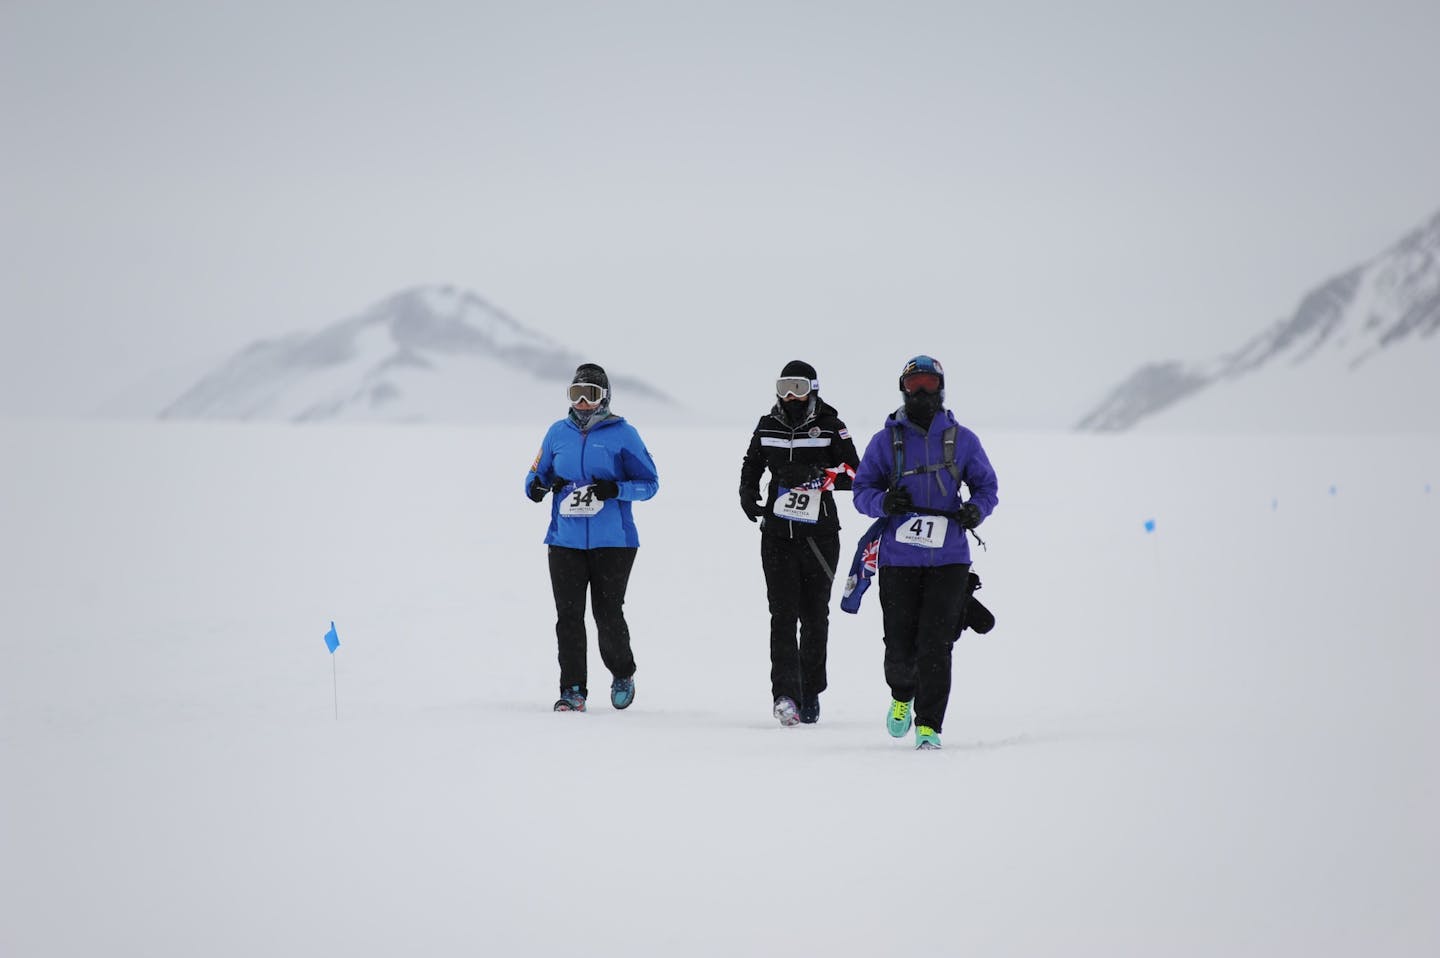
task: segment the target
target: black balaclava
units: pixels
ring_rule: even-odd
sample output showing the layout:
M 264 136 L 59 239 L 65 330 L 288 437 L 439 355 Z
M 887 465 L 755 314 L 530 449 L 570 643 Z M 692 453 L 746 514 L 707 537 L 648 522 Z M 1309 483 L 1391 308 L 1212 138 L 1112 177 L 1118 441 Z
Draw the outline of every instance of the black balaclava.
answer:
M 569 412 L 570 417 L 583 429 L 587 429 L 592 423 L 609 415 L 611 397 L 608 376 L 601 366 L 591 363 L 583 363 L 577 368 L 570 384 L 583 383 L 601 386 L 607 391 L 597 408 L 582 412 L 572 405 Z
M 943 407 L 944 397 L 944 376 L 943 369 L 938 362 L 927 356 L 918 356 L 908 362 L 901 375 L 900 380 L 906 418 L 923 430 L 928 430 L 934 418 Z M 935 393 L 921 392 L 911 394 L 903 389 L 904 376 L 913 372 L 932 373 L 939 376 L 940 388 Z
M 796 360 L 788 362 L 780 373 L 780 377 L 803 377 L 811 380 L 811 392 L 802 399 L 786 400 L 777 395 L 777 404 L 787 424 L 793 428 L 798 426 L 814 414 L 818 397 L 818 376 L 813 366 L 802 361 Z
M 904 408 L 907 419 L 924 430 L 928 430 L 931 423 L 942 407 L 944 401 L 939 393 L 922 393 L 912 394 L 907 393 L 904 398 Z

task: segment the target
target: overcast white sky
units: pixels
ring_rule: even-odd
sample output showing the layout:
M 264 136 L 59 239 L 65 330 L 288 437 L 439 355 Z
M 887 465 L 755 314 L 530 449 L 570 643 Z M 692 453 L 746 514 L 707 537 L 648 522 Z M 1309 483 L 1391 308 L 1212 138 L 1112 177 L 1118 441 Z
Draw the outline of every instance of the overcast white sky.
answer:
M 1378 252 L 1440 207 L 1439 6 L 1433 0 L 1345 2 L 640 2 L 83 2 L 0 0 L 0 413 L 84 413 L 157 371 L 217 360 L 256 338 L 322 326 L 412 283 L 443 282 L 471 288 L 533 327 L 672 392 L 749 393 L 796 355 L 815 363 L 831 396 L 840 384 L 892 384 L 905 357 L 929 351 L 949 367 L 951 404 L 986 424 L 1066 426 L 1142 360 L 1205 357 L 1231 346 L 1290 310 L 1310 286 Z

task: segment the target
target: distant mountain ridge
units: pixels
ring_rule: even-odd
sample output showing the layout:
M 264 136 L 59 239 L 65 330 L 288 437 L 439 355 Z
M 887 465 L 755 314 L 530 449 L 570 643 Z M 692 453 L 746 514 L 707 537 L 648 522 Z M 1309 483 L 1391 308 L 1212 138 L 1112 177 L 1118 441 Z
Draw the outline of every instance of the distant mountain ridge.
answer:
M 1410 425 L 1430 421 L 1430 414 L 1413 408 L 1415 397 L 1433 394 L 1440 379 L 1440 276 L 1440 216 L 1439 212 L 1380 255 L 1333 278 L 1306 294 L 1291 317 L 1278 321 L 1234 351 L 1204 363 L 1160 362 L 1145 364 L 1117 386 L 1076 425 L 1082 431 L 1123 431 L 1145 420 L 1203 423 L 1203 407 L 1214 414 L 1217 429 L 1235 425 L 1224 418 L 1283 424 L 1285 416 L 1305 418 L 1307 409 L 1336 421 L 1346 419 L 1334 396 L 1344 396 L 1351 407 L 1361 403 L 1372 418 L 1402 420 Z M 1239 385 L 1246 386 L 1228 399 L 1216 395 Z M 1395 383 L 1401 372 L 1415 382 Z M 1273 401 L 1276 409 L 1268 418 L 1266 406 Z M 1303 392 L 1315 390 L 1308 404 Z
M 474 293 L 447 286 L 419 286 L 396 293 L 359 314 L 314 331 L 253 343 L 197 382 L 160 412 L 162 419 L 434 421 L 481 421 L 505 418 L 504 411 L 532 397 L 554 406 L 561 403 L 559 386 L 567 383 L 580 361 L 593 361 L 528 328 Z M 646 382 L 610 371 L 618 406 L 674 407 L 673 399 Z

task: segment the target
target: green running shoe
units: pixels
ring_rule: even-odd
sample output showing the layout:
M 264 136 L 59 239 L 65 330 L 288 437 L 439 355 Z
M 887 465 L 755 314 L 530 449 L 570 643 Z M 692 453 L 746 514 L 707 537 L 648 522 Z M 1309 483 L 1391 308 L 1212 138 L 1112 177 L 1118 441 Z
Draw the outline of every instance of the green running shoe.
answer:
M 904 702 L 892 699 L 892 704 L 887 719 L 887 726 L 890 736 L 898 738 L 903 737 L 910 729 L 913 718 L 913 700 Z
M 916 729 L 916 750 L 937 750 L 942 749 L 939 734 L 930 726 L 918 725 Z

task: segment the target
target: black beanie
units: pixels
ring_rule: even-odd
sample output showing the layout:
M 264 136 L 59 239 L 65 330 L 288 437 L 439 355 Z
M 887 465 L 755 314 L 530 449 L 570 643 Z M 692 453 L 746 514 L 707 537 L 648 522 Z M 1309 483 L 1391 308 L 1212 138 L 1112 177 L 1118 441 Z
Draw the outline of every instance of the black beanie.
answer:
M 792 360 L 786 364 L 780 373 L 780 377 L 788 377 L 792 376 L 808 378 L 812 384 L 812 389 L 818 391 L 818 374 L 812 365 L 799 360 Z
M 603 368 L 596 364 L 590 363 L 583 363 L 577 368 L 571 383 L 584 383 L 601 386 L 609 392 L 609 384 L 608 377 Z

